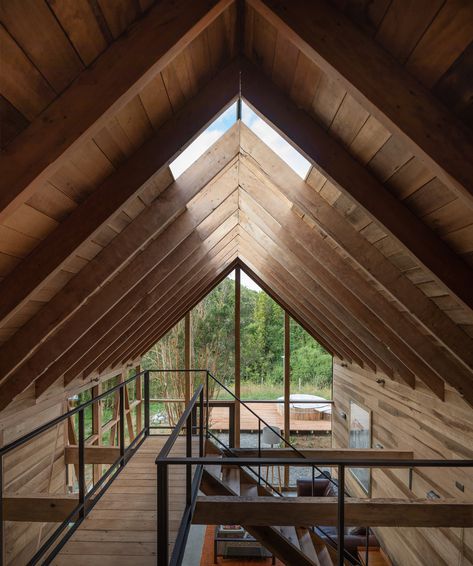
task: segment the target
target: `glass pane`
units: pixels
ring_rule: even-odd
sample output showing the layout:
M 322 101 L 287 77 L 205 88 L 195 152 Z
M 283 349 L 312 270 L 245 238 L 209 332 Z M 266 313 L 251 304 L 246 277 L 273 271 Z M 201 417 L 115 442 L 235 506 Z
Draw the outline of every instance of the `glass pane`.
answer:
M 221 383 L 234 392 L 234 368 L 235 336 L 234 332 L 235 286 L 233 274 L 226 278 L 214 289 L 192 310 L 191 317 L 192 330 L 191 332 L 193 359 L 193 368 L 208 369 Z M 232 396 L 211 379 L 209 383 L 210 397 L 224 399 Z M 195 375 L 195 385 L 200 382 L 199 377 Z

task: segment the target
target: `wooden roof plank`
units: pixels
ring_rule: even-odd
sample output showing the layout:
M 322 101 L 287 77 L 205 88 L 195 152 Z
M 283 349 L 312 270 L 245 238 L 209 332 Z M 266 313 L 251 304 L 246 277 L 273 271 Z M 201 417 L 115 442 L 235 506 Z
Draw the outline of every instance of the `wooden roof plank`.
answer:
M 280 32 L 290 38 L 297 47 L 328 74 L 340 82 L 361 104 L 393 133 L 399 134 L 411 151 L 428 164 L 439 178 L 462 198 L 467 206 L 473 209 L 473 164 L 470 159 L 473 152 L 473 141 L 469 132 L 461 123 L 399 64 L 330 3 L 324 0 L 315 0 L 309 5 L 302 0 L 248 0 L 249 4 Z
M 224 70 L 199 93 L 181 112 L 165 123 L 151 139 L 147 142 L 120 167 L 56 228 L 0 285 L 0 293 L 3 298 L 0 308 L 0 320 L 12 314 L 47 277 L 52 275 L 77 248 L 81 243 L 90 238 L 122 207 L 126 205 L 154 174 L 167 165 L 174 156 L 184 148 L 226 107 L 233 101 L 238 91 L 237 71 L 233 65 Z
M 100 55 L 93 66 L 87 69 L 22 133 L 9 145 L 7 150 L 0 158 L 0 166 L 3 172 L 3 190 L 0 197 L 0 219 L 4 218 L 22 202 L 30 197 L 35 188 L 45 181 L 86 137 L 92 137 L 107 123 L 111 116 L 128 102 L 202 31 L 231 5 L 234 0 L 220 0 L 211 8 L 206 0 L 197 0 L 191 3 L 184 0 L 162 0 L 125 35 L 120 38 Z
M 394 297 L 463 364 L 473 368 L 473 341 L 419 289 L 405 276 L 375 247 L 369 244 L 363 236 L 356 230 L 310 186 L 305 183 L 271 150 L 242 123 L 240 138 L 242 152 L 240 159 L 257 175 L 276 186 L 285 196 L 313 219 L 321 229 L 337 242 L 363 270 L 373 277 Z
M 281 133 L 291 144 L 296 146 L 337 188 L 348 195 L 397 240 L 425 267 L 465 305 L 469 308 L 473 308 L 473 287 L 470 283 L 473 275 L 468 265 L 459 257 L 431 230 L 395 197 L 341 146 L 324 131 L 315 121 L 310 119 L 280 92 L 270 81 L 266 79 L 248 62 L 242 61 L 242 95 L 249 104 Z

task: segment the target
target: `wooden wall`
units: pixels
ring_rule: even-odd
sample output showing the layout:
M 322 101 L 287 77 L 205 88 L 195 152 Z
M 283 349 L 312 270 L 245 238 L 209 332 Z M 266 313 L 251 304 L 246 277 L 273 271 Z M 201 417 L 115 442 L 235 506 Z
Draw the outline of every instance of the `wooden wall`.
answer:
M 4 494 L 21 494 L 27 496 L 38 493 L 66 493 L 66 469 L 64 460 L 65 426 L 62 424 L 41 435 L 34 440 L 6 455 L 3 462 L 4 482 Z M 58 416 L 63 412 L 64 401 L 56 397 L 31 406 L 24 397 L 22 404 L 17 404 L 17 410 L 0 415 L 0 439 L 2 444 L 6 444 Z M 5 563 L 17 566 L 25 565 L 56 525 L 49 523 L 5 522 Z
M 455 391 L 447 389 L 445 402 L 438 400 L 419 383 L 414 390 L 403 384 L 390 380 L 386 376 L 334 359 L 334 375 L 333 394 L 335 402 L 333 420 L 333 447 L 348 447 L 349 408 L 351 399 L 372 411 L 372 446 L 381 445 L 386 449 L 402 449 L 413 450 L 416 458 L 448 458 L 473 459 L 473 412 Z M 431 529 L 385 528 L 376 530 L 378 537 L 396 566 L 414 566 L 473 565 L 473 529 Z M 433 490 L 442 497 L 455 497 L 473 500 L 473 470 L 434 469 L 414 469 L 412 477 L 412 489 L 409 489 L 409 474 L 407 470 L 372 470 L 372 497 L 426 497 L 427 492 Z M 347 481 L 351 493 L 361 495 L 357 485 L 348 473 Z M 455 481 L 464 486 L 464 493 L 456 487 Z M 340 411 L 347 414 L 346 420 L 341 416 Z M 377 383 L 381 378 L 385 383 Z

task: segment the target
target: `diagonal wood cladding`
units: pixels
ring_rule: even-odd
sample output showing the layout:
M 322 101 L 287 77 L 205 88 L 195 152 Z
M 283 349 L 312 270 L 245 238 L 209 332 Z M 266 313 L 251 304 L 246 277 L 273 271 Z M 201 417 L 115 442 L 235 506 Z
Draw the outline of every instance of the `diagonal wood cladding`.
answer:
M 452 386 L 473 404 L 473 328 L 470 220 L 458 203 L 469 198 L 464 152 L 442 151 L 452 138 L 462 141 L 466 131 L 455 119 L 429 142 L 434 116 L 421 133 L 414 126 L 411 101 L 404 112 L 382 99 L 365 74 L 352 78 L 331 41 L 338 30 L 329 25 L 330 49 L 311 41 L 306 32 L 315 22 L 302 22 L 292 3 L 283 14 L 273 1 L 245 1 L 243 18 L 237 18 L 234 1 L 195 2 L 182 20 L 175 19 L 163 37 L 132 70 L 118 76 L 138 48 L 153 35 L 166 13 L 177 14 L 188 7 L 185 1 L 157 3 L 130 32 L 111 44 L 84 75 L 76 80 L 9 145 L 0 163 L 8 161 L 5 198 L 13 203 L 21 193 L 27 200 L 15 210 L 5 205 L 0 254 L 2 304 L 0 308 L 0 409 L 33 387 L 37 398 L 61 386 L 71 387 L 135 359 L 164 334 L 238 262 L 251 273 L 318 340 L 337 357 L 384 374 L 413 388 L 421 381 L 441 400 Z M 220 111 L 241 96 L 311 160 L 312 169 L 304 181 L 240 121 L 175 181 L 167 165 Z M 417 100 L 445 121 L 450 114 L 416 83 Z M 396 66 L 396 93 L 403 92 L 416 81 Z M 92 79 L 116 52 L 124 54 L 96 85 Z M 371 38 L 363 38 L 363 51 L 371 50 L 379 67 L 384 60 Z M 90 99 L 81 104 L 78 91 L 101 99 L 89 116 Z M 75 101 L 62 122 L 53 119 L 69 98 Z M 342 17 L 347 41 L 362 33 Z M 334 11 L 321 1 L 310 8 L 326 15 Z M 245 57 L 235 58 L 237 30 Z M 50 124 L 43 143 L 38 143 L 43 124 Z M 359 64 L 359 51 L 351 55 Z

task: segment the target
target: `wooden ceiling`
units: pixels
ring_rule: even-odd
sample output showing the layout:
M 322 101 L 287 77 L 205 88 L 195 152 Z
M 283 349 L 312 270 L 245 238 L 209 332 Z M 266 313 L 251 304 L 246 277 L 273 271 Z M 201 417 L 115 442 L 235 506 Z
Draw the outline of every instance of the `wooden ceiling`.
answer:
M 238 263 L 259 280 L 328 350 L 344 360 L 380 370 L 415 387 L 428 387 L 442 399 L 455 387 L 473 404 L 473 151 L 472 76 L 473 5 L 469 2 L 440 0 L 413 5 L 405 0 L 378 1 L 228 0 L 94 1 L 20 0 L 1 4 L 1 98 L 2 132 L 0 222 L 0 409 L 10 408 L 81 383 L 139 357 Z M 312 168 L 304 182 L 240 121 L 175 181 L 167 165 L 223 110 L 240 96 L 309 159 Z

